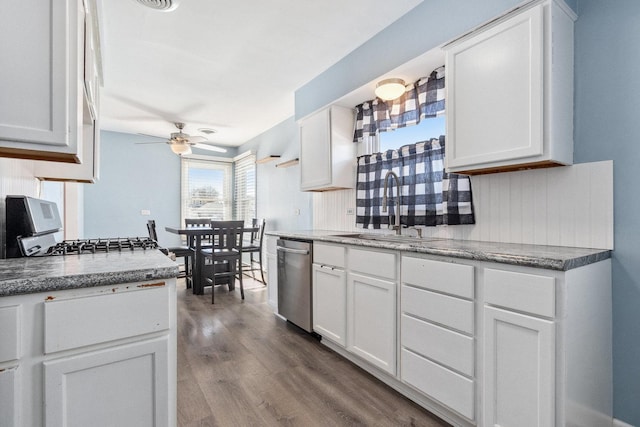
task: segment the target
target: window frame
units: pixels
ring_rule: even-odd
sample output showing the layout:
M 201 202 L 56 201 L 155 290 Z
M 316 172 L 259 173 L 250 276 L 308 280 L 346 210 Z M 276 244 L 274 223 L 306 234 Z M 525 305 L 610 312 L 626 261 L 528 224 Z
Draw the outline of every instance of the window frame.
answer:
M 180 207 L 181 223 L 184 223 L 186 218 L 197 218 L 198 216 L 190 214 L 188 204 L 191 197 L 185 197 L 189 192 L 189 170 L 196 165 L 205 166 L 200 169 L 220 170 L 223 172 L 222 193 L 222 220 L 229 220 L 233 218 L 233 159 L 206 156 L 190 155 L 192 156 L 181 156 L 181 170 Z M 213 214 L 199 217 L 211 218 L 215 218 Z
M 236 220 L 244 220 L 246 225 L 251 225 L 253 219 L 257 217 L 257 179 L 256 156 L 251 150 L 234 157 L 233 166 L 233 218 Z M 245 174 L 253 175 L 251 181 L 251 177 L 247 178 Z

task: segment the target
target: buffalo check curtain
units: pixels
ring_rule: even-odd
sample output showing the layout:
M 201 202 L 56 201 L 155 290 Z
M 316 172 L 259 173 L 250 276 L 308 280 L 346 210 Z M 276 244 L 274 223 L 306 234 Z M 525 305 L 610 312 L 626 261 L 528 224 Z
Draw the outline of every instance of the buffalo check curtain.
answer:
M 384 132 L 408 126 L 418 124 L 422 118 L 434 117 L 445 112 L 445 89 L 444 66 L 432 71 L 431 76 L 422 78 L 410 86 L 402 96 L 394 100 L 386 102 L 378 98 L 368 101 L 356 106 L 356 123 L 353 142 L 362 142 L 366 139 L 375 135 L 379 132 Z
M 400 224 L 407 226 L 426 226 L 468 224 L 475 224 L 472 202 L 471 184 L 467 176 L 444 172 L 445 137 L 441 136 L 430 140 L 404 146 L 396 150 L 362 156 L 358 158 L 356 208 L 356 224 L 364 228 L 378 229 L 393 222 L 396 214 L 395 209 L 397 197 L 395 181 L 389 177 L 388 200 L 388 212 L 382 213 L 382 201 L 385 175 L 390 169 L 398 175 L 400 182 Z

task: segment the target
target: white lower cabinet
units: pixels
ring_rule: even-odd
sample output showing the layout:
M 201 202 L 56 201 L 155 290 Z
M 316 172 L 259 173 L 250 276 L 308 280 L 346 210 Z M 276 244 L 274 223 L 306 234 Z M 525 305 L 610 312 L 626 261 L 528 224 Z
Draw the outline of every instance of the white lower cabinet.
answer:
M 360 366 L 416 402 L 456 426 L 499 427 L 558 427 L 567 426 L 598 427 L 612 424 L 612 352 L 611 263 L 609 259 L 564 271 L 461 259 L 352 246 L 314 242 L 314 330 L 322 335 L 327 346 Z M 343 308 L 343 287 L 346 282 L 346 303 Z
M 172 425 L 169 420 L 169 397 L 168 358 L 169 338 L 166 336 L 158 339 L 71 356 L 44 362 L 44 382 L 45 426 L 52 426 L 150 426 L 162 427 Z
M 597 427 L 612 424 L 611 264 L 609 259 L 566 271 L 557 271 L 510 266 L 491 265 L 484 269 L 482 311 L 484 331 L 479 339 L 482 344 L 483 376 L 482 394 L 483 410 L 483 426 L 518 427 L 572 426 Z
M 391 251 L 371 250 L 361 247 L 315 242 L 313 248 L 313 317 L 314 331 L 330 342 L 358 357 L 357 362 L 365 361 L 369 365 L 388 374 L 395 376 L 397 371 L 397 301 L 398 254 Z
M 471 421 L 475 419 L 475 386 L 475 314 L 473 297 L 475 293 L 473 266 L 433 260 L 421 257 L 404 255 L 401 264 L 401 330 L 400 343 L 401 349 L 400 380 Z
M 17 427 L 21 425 L 19 418 L 19 410 L 18 399 L 19 391 L 18 387 L 19 383 L 17 366 L 10 368 L 0 370 L 0 411 L 1 417 L 0 422 L 0 426 L 7 427 Z
M 267 288 L 268 302 L 271 307 L 277 312 L 278 299 L 277 278 L 277 257 L 274 255 L 268 254 L 266 255 L 267 265 Z
M 171 278 L 150 282 L 129 283 L 10 296 L 0 298 L 0 370 L 0 426 L 151 426 L 173 427 L 177 424 L 176 391 L 176 280 Z
M 276 249 L 277 237 L 273 236 L 266 236 L 266 252 L 267 274 L 267 288 L 268 302 L 277 314 L 278 308 L 278 290 L 277 286 L 278 282 L 277 259 Z
M 484 340 L 484 372 L 485 376 L 483 393 L 485 426 L 545 427 L 554 425 L 555 377 L 555 327 L 554 322 L 518 313 L 486 306 L 484 312 L 485 331 Z
M 346 346 L 346 274 L 344 270 L 314 263 L 313 268 L 313 330 L 324 338 L 331 340 L 342 346 Z
M 314 243 L 313 252 L 312 280 L 313 286 L 313 330 L 325 339 L 329 340 L 342 347 L 346 347 L 347 325 L 347 295 L 346 274 L 345 270 L 347 247 L 342 245 Z
M 377 367 L 393 375 L 396 375 L 396 283 L 358 274 L 349 273 L 347 281 L 347 323 L 348 327 L 347 342 L 347 349 Z

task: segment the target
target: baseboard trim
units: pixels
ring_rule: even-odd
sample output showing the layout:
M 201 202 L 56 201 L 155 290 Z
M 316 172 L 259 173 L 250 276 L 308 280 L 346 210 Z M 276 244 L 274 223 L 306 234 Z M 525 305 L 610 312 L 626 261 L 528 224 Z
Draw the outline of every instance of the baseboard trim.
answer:
M 613 423 L 613 427 L 634 427 L 633 425 L 626 423 L 620 420 L 614 418 Z

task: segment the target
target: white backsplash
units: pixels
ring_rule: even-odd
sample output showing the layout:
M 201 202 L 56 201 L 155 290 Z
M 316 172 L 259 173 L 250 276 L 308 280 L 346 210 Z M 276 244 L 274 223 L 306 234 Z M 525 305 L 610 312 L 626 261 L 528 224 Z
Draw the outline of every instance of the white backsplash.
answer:
M 423 227 L 423 236 L 511 243 L 522 243 L 546 245 L 613 249 L 613 161 L 602 161 L 571 166 L 475 176 L 471 177 L 476 225 Z M 355 231 L 355 215 L 347 212 L 355 209 L 355 189 L 317 193 L 313 197 L 313 229 Z
M 38 189 L 38 180 L 34 177 L 33 162 L 28 160 L 21 160 L 5 158 L 0 158 L 0 258 L 4 258 L 5 238 L 5 224 L 6 220 L 5 205 L 5 197 L 8 195 L 24 195 L 36 197 Z

